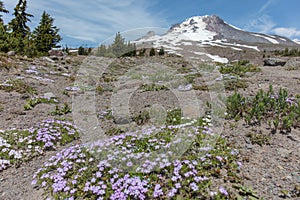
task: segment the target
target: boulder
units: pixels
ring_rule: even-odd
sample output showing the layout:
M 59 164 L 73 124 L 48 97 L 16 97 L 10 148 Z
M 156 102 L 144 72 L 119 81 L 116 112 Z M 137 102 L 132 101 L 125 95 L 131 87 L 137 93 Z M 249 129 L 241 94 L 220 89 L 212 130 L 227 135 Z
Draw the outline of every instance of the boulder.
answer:
M 10 57 L 17 55 L 16 54 L 16 52 L 14 51 L 10 51 L 6 54 Z
M 284 66 L 286 63 L 286 61 L 282 59 L 276 58 L 267 58 L 269 59 L 265 59 L 264 62 L 264 66 Z
M 287 70 L 296 70 L 300 69 L 300 58 L 292 58 L 288 60 L 284 66 Z

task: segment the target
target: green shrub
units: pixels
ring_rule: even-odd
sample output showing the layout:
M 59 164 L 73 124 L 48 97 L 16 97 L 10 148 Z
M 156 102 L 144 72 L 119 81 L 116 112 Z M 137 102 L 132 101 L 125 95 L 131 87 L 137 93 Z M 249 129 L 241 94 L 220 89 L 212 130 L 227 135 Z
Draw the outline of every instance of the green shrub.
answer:
M 224 82 L 224 86 L 226 90 L 237 90 L 241 88 L 247 88 L 248 86 L 247 82 L 243 80 L 239 79 L 234 79 L 236 80 L 225 80 Z
M 142 92 L 151 91 L 158 91 L 165 90 L 169 90 L 169 88 L 163 85 L 158 85 L 153 83 L 151 84 L 143 84 L 140 88 Z
M 151 48 L 149 55 L 151 56 L 155 56 L 155 49 L 153 48 Z
M 245 76 L 245 73 L 250 72 L 258 72 L 262 70 L 258 67 L 249 63 L 250 62 L 246 60 L 242 60 L 234 63 L 232 63 L 226 64 L 220 67 L 219 71 L 223 74 L 229 74 L 235 76 Z
M 182 112 L 183 111 L 179 108 L 171 110 L 170 110 L 167 112 L 166 125 L 177 125 L 181 123 Z
M 260 124 L 263 122 L 267 122 L 269 126 L 273 126 L 275 133 L 278 128 L 281 132 L 282 131 L 290 132 L 292 127 L 296 128 L 299 126 L 300 118 L 300 100 L 299 96 L 293 97 L 288 94 L 287 90 L 280 88 L 277 94 L 275 94 L 271 85 L 266 93 L 262 90 L 258 91 L 255 97 L 251 98 L 244 98 L 240 93 L 235 93 L 227 98 L 227 118 L 232 119 L 239 119 L 244 118 L 247 124 L 251 125 Z
M 161 49 L 160 49 L 158 54 L 161 56 L 165 54 L 164 48 L 162 46 Z
M 25 82 L 21 80 L 17 79 L 15 80 L 9 80 L 0 85 L 0 90 L 3 90 L 7 92 L 11 92 L 14 91 L 23 94 L 27 93 L 28 94 L 37 94 L 37 90 L 34 88 L 30 86 Z
M 142 125 L 147 123 L 150 119 L 150 115 L 148 111 L 144 110 L 145 111 L 140 111 L 140 113 L 134 117 L 133 116 L 133 121 L 136 122 L 137 125 Z

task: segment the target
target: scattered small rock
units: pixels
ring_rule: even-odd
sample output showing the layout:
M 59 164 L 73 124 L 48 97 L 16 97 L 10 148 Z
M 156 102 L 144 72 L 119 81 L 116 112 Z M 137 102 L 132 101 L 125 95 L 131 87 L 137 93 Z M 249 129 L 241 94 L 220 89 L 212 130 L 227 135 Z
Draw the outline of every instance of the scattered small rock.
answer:
M 193 88 L 192 84 L 187 84 L 189 85 L 180 85 L 178 88 L 179 91 L 189 91 L 193 89 Z
M 114 117 L 114 121 L 117 125 L 121 125 L 128 124 L 132 121 L 127 117 L 123 117 L 117 116 L 118 117 Z
M 50 59 L 55 60 L 53 61 L 57 61 L 60 60 L 58 56 L 50 56 Z
M 14 51 L 10 51 L 6 54 L 10 57 L 17 55 L 16 54 L 16 52 Z
M 43 57 L 43 61 L 53 63 L 55 63 L 55 61 L 48 57 Z
M 46 92 L 43 96 L 44 98 L 49 99 L 53 99 L 57 98 L 53 93 L 49 92 L 47 94 Z
M 64 56 L 64 53 L 60 50 L 49 50 L 48 53 L 50 57 L 53 56 L 60 57 Z

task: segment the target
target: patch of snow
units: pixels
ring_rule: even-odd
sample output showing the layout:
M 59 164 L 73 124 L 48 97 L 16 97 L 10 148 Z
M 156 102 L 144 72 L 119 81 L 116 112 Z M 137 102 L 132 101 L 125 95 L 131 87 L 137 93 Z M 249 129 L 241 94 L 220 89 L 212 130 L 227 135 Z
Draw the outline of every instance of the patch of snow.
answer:
M 233 50 L 242 51 L 242 49 L 234 47 L 231 47 Z
M 206 55 L 206 53 L 200 52 L 193 52 L 194 54 L 201 55 Z
M 211 41 L 217 34 L 217 33 L 206 30 L 206 28 L 207 24 L 203 21 L 203 19 L 208 16 L 196 16 L 198 17 L 193 17 L 186 20 L 178 26 L 173 28 L 166 34 L 161 36 L 157 35 L 144 39 L 137 41 L 135 41 L 136 44 L 151 43 L 155 46 L 164 46 L 163 44 L 167 43 L 173 46 L 176 46 L 181 43 L 188 41 L 194 42 L 207 41 Z M 188 45 L 192 45 L 190 42 Z
M 237 27 L 226 22 L 224 23 L 226 24 L 233 28 L 238 30 L 243 31 L 243 30 Z
M 204 55 L 210 58 L 215 62 L 226 63 L 230 62 L 229 61 L 227 58 L 223 58 L 217 55 L 212 55 L 207 53 L 201 52 L 194 52 L 194 54 L 200 55 Z
M 257 46 L 242 45 L 241 44 L 233 43 L 228 43 L 222 42 L 221 40 L 217 40 L 213 42 L 218 43 L 225 45 L 233 46 L 238 47 L 243 47 L 253 49 L 257 51 L 260 51 Z
M 257 34 L 251 34 L 254 36 L 263 38 L 269 41 L 274 44 L 279 44 L 279 43 L 276 39 L 272 39 L 275 37 L 271 38 L 270 37 L 272 37 L 268 35 L 269 37 L 261 35 Z
M 206 45 L 215 46 L 225 48 L 229 47 L 227 46 L 226 46 L 214 43 L 213 41 L 211 42 L 204 41 L 206 42 L 202 42 L 201 44 Z
M 292 41 L 298 44 L 300 44 L 300 40 L 299 39 L 295 39 Z
M 223 63 L 227 63 L 230 61 L 226 58 L 223 58 L 217 55 L 205 54 L 212 59 L 214 60 L 212 61 Z
M 267 34 L 267 36 L 271 37 L 272 38 L 276 39 L 276 37 L 272 35 Z
M 192 42 L 181 42 L 180 44 L 182 45 L 191 46 L 193 45 Z
M 283 41 L 288 41 L 284 38 L 281 38 L 281 37 L 279 38 Z

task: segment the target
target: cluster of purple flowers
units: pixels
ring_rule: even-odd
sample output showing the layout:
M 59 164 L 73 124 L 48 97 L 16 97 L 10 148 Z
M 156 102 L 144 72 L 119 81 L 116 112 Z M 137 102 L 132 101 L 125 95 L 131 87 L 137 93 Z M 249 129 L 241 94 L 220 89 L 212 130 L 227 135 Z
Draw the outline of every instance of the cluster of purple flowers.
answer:
M 34 176 L 34 184 L 38 184 L 56 194 L 56 196 L 63 195 L 68 198 L 75 198 L 84 195 L 93 199 L 135 199 L 172 198 L 184 191 L 188 195 L 196 196 L 203 191 L 203 186 L 210 183 L 210 178 L 204 176 L 202 171 L 200 170 L 202 166 L 212 166 L 216 164 L 211 161 L 218 161 L 220 166 L 227 158 L 222 155 L 213 155 L 209 153 L 215 148 L 211 147 L 205 149 L 205 155 L 201 157 L 196 156 L 185 159 L 174 158 L 176 151 L 169 151 L 171 145 L 178 146 L 186 140 L 199 134 L 204 134 L 209 137 L 213 136 L 210 129 L 210 125 L 211 121 L 208 117 L 205 121 L 206 128 L 204 132 L 196 127 L 189 130 L 187 128 L 174 126 L 157 128 L 153 127 L 145 130 L 133 132 L 128 132 L 120 135 L 114 136 L 106 140 L 97 141 L 92 144 L 77 145 L 66 149 L 58 153 L 49 160 Z M 185 132 L 187 137 L 180 137 L 173 140 L 168 140 L 167 136 L 173 137 L 179 128 L 188 130 Z M 159 154 L 155 155 L 150 151 L 156 151 L 157 149 L 162 150 Z M 238 152 L 229 150 L 228 154 L 234 156 Z M 225 190 L 218 191 L 223 195 L 226 195 Z M 163 135 L 163 137 L 158 137 L 158 135 Z
M 79 137 L 79 132 L 77 128 L 73 125 L 71 123 L 57 120 L 45 120 L 37 126 L 28 129 L 20 130 L 13 129 L 0 132 L 0 171 L 1 171 L 7 168 L 12 164 L 19 162 L 25 159 L 29 159 L 38 154 L 42 154 L 44 150 L 51 149 L 55 149 L 57 144 L 65 144 L 74 140 Z M 16 144 L 19 144 L 17 149 Z

